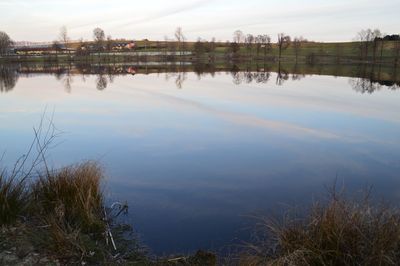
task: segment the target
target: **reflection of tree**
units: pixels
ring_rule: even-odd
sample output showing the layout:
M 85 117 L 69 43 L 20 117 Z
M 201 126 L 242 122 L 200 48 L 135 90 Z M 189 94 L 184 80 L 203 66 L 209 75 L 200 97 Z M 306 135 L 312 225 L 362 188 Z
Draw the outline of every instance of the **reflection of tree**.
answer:
M 240 85 L 242 82 L 244 78 L 244 73 L 242 72 L 232 72 L 231 74 L 233 79 L 233 83 L 236 85 Z
M 380 89 L 381 87 L 381 85 L 377 82 L 373 82 L 369 79 L 365 78 L 350 78 L 349 81 L 349 83 L 355 91 L 362 93 L 372 93 L 375 91 Z
M 279 64 L 277 75 L 276 82 L 276 84 L 279 86 L 283 85 L 283 83 L 289 79 L 289 73 L 281 68 Z
M 292 70 L 292 74 L 291 76 L 292 80 L 300 80 L 305 77 L 305 74 L 300 74 L 300 73 L 297 62 L 296 62 Z
M 371 80 L 367 78 L 351 78 L 350 80 L 349 78 L 349 83 L 355 91 L 362 93 L 372 93 L 376 91 L 381 89 L 383 87 L 393 90 L 395 90 L 400 89 L 400 82 L 388 81 L 377 81 Z
M 186 79 L 186 74 L 185 72 L 181 72 L 177 74 L 176 78 L 175 83 L 178 89 L 181 89 L 183 85 L 183 83 Z
M 13 89 L 15 86 L 17 82 L 18 78 L 18 74 L 15 68 L 11 67 L 4 66 L 0 66 L 0 92 L 7 92 Z
M 73 79 L 71 73 L 70 74 L 69 70 L 63 79 L 62 82 L 66 91 L 69 93 L 71 92 L 71 88 L 72 88 L 71 84 L 73 83 Z
M 270 77 L 270 72 L 256 72 L 255 75 L 255 79 L 257 83 L 267 83 Z
M 397 77 L 397 69 L 393 67 L 392 73 L 387 73 L 385 79 L 381 78 L 385 75 L 381 75 L 381 67 L 379 67 L 377 72 L 373 65 L 372 69 L 363 66 L 358 69 L 357 78 L 349 78 L 349 83 L 355 91 L 362 93 L 372 93 L 384 87 L 392 90 L 396 90 L 400 88 L 400 82 Z
M 103 89 L 107 88 L 108 83 L 107 81 L 107 77 L 103 74 L 102 73 L 97 76 L 96 86 L 98 90 L 105 90 Z
M 209 73 L 212 76 L 216 75 L 215 74 L 215 66 L 214 64 L 204 63 L 195 63 L 193 67 L 193 70 L 197 75 L 199 79 L 200 80 L 202 76 Z
M 25 64 L 0 66 L 0 91 L 7 91 L 13 88 L 19 76 L 23 75 L 28 77 L 36 74 L 43 73 L 54 75 L 63 85 L 66 91 L 70 92 L 74 76 L 80 75 L 84 79 L 85 75 L 95 77 L 96 86 L 98 90 L 103 90 L 112 83 L 116 75 L 122 76 L 127 75 L 150 73 L 165 73 L 165 80 L 172 79 L 177 88 L 182 88 L 189 72 L 195 73 L 200 79 L 202 76 L 224 72 L 231 75 L 233 83 L 238 85 L 245 83 L 267 83 L 271 77 L 270 71 L 277 71 L 276 82 L 277 85 L 283 85 L 288 79 L 299 80 L 309 74 L 321 74 L 341 76 L 350 76 L 355 78 L 351 79 L 350 83 L 356 91 L 364 93 L 371 93 L 384 87 L 395 90 L 400 88 L 399 73 L 399 69 L 384 66 L 380 68 L 369 65 L 352 66 L 342 65 L 339 67 L 332 66 L 326 67 L 322 72 L 322 65 L 316 65 L 312 66 L 306 65 L 289 64 L 281 65 L 270 65 L 265 63 L 261 66 L 252 64 L 250 65 L 228 62 L 225 65 L 221 63 L 215 64 L 211 62 L 190 64 L 170 62 L 164 62 L 161 64 L 135 64 L 131 63 L 111 64 L 91 64 L 87 63 L 73 64 L 49 63 L 40 64 Z

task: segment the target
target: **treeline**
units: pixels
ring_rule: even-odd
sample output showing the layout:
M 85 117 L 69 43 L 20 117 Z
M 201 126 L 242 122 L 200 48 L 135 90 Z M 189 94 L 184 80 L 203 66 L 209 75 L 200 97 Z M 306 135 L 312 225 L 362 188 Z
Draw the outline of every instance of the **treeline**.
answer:
M 150 41 L 146 39 L 137 41 L 129 40 L 117 40 L 106 34 L 102 28 L 93 29 L 93 40 L 89 41 L 70 41 L 66 27 L 62 27 L 57 38 L 53 43 L 51 48 L 40 53 L 49 57 L 55 55 L 56 60 L 62 60 L 63 56 L 71 60 L 101 61 L 102 60 L 126 62 L 132 60 L 145 61 L 149 60 L 160 61 L 206 61 L 210 62 L 219 61 L 272 61 L 277 62 L 286 61 L 308 63 L 312 64 L 319 63 L 356 63 L 393 64 L 397 67 L 400 62 L 400 35 L 383 35 L 379 29 L 373 30 L 369 29 L 358 32 L 352 42 L 332 43 L 326 43 L 310 41 L 300 36 L 292 37 L 283 33 L 278 34 L 275 42 L 273 42 L 271 36 L 267 34 L 246 34 L 239 30 L 234 31 L 231 41 L 222 42 L 215 39 L 207 40 L 200 38 L 196 41 L 188 41 L 182 29 L 178 26 L 172 38 L 166 37 L 161 41 Z M 6 33 L 0 32 L 0 51 L 3 55 L 12 48 L 13 42 Z M 29 55 L 26 51 L 23 55 Z

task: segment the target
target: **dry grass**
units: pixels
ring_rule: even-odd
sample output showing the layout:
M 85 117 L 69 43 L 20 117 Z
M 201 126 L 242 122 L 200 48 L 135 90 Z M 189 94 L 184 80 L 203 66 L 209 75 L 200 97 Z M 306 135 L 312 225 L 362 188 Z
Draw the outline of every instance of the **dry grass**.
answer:
M 327 205 L 315 204 L 308 215 L 304 218 L 300 219 L 289 217 L 282 223 L 273 222 L 269 219 L 263 219 L 262 225 L 263 241 L 250 245 L 241 258 L 240 264 L 245 265 L 400 265 L 400 215 L 397 210 L 383 206 L 372 206 L 368 200 L 357 201 L 349 200 L 334 195 Z
M 27 204 L 27 199 L 28 194 L 25 180 L 19 180 L 14 177 L 6 178 L 6 174 L 4 172 L 0 174 L 0 225 L 5 225 L 9 224 L 14 223 L 21 214 L 25 211 Z
M 98 254 L 103 260 L 106 255 L 98 249 L 102 246 L 97 246 L 95 242 L 100 241 L 104 242 L 104 234 L 106 225 L 102 215 L 103 198 L 101 188 L 102 171 L 94 162 L 87 162 L 78 165 L 66 167 L 57 171 L 50 171 L 40 176 L 32 186 L 31 200 L 30 201 L 32 205 L 30 210 L 39 229 L 43 233 L 32 237 L 36 242 L 46 250 L 50 250 L 64 259 L 73 259 L 78 260 L 92 256 L 95 252 L 99 260 Z
M 128 258 L 134 262 L 147 263 L 147 259 L 134 238 L 126 238 L 126 234 L 130 231 L 118 224 L 113 224 L 113 217 L 105 217 L 104 201 L 102 187 L 103 171 L 95 162 L 86 162 L 81 164 L 75 165 L 52 171 L 46 169 L 37 176 L 21 179 L 0 177 L 0 204 L 1 225 L 3 229 L 0 233 L 0 239 L 9 239 L 6 246 L 12 246 L 16 241 L 9 232 L 19 232 L 18 241 L 19 245 L 27 246 L 36 252 L 57 259 L 64 264 L 76 264 L 87 263 L 97 265 L 113 265 L 124 261 Z M 111 245 L 109 238 L 111 230 L 119 250 L 115 251 Z
M 42 176 L 40 176 L 33 186 L 32 197 L 34 204 L 34 210 L 40 217 L 48 217 L 62 222 L 65 227 L 78 228 L 87 232 L 93 231 L 104 230 L 103 226 L 103 222 L 99 223 L 102 219 L 102 214 L 103 198 L 101 188 L 102 171 L 94 162 L 88 162 L 79 165 L 66 167 L 58 171 L 53 171 Z

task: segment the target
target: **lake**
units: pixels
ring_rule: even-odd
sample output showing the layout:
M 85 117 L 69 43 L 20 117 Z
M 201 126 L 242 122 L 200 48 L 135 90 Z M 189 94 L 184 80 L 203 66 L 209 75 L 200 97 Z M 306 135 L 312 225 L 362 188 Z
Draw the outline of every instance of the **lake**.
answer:
M 345 66 L 305 67 L 295 70 L 284 71 L 279 67 L 258 67 L 178 66 L 148 64 L 138 66 L 120 65 L 111 67 L 101 66 L 52 66 L 24 65 L 0 67 L 0 127 L 2 166 L 11 168 L 17 158 L 26 152 L 33 138 L 33 127 L 38 125 L 45 110 L 48 115 L 54 111 L 53 121 L 62 134 L 56 140 L 55 146 L 48 153 L 48 164 L 55 168 L 89 159 L 98 161 L 107 173 L 106 191 L 109 202 L 128 201 L 129 215 L 123 218 L 133 225 L 141 240 L 154 254 L 185 253 L 201 249 L 222 250 L 249 238 L 255 221 L 248 216 L 280 214 L 290 206 L 306 206 L 314 200 L 326 196 L 327 190 L 335 181 L 350 192 L 360 191 L 369 185 L 373 186 L 374 195 L 395 203 L 400 200 L 400 91 L 398 70 L 382 70 L 376 78 L 376 70 Z

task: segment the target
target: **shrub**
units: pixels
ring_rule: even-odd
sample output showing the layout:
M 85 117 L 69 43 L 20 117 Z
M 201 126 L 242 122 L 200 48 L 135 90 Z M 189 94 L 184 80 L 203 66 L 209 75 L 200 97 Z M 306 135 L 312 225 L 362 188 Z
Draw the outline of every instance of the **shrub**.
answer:
M 307 216 L 301 219 L 291 218 L 280 224 L 267 219 L 263 219 L 263 232 L 268 236 L 258 243 L 251 245 L 241 258 L 241 264 L 246 265 L 400 265 L 400 215 L 397 210 L 383 206 L 372 206 L 368 200 L 358 201 L 347 200 L 342 197 L 333 196 L 329 203 L 325 205 L 315 204 Z

